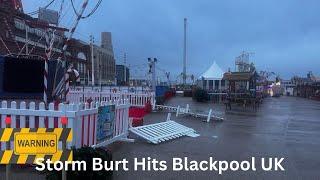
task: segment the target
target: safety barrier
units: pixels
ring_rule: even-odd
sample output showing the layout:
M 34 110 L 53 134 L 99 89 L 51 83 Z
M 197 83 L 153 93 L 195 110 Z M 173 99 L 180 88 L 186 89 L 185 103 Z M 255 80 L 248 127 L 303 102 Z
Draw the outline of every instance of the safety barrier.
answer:
M 122 86 L 100 86 L 102 87 L 96 86 L 78 86 L 74 87 L 70 87 L 70 90 L 74 91 L 87 92 L 95 91 L 96 92 L 100 91 L 102 92 L 125 93 L 144 93 L 151 92 L 151 89 L 148 87 L 136 86 L 138 87 Z
M 34 102 L 27 103 L 23 102 L 18 103 L 14 101 L 10 102 L 4 101 L 1 102 L 0 111 L 1 129 L 6 127 L 5 121 L 6 117 L 11 116 L 11 128 L 61 128 L 62 124 L 60 120 L 63 117 L 67 117 L 68 121 L 67 128 L 72 128 L 73 132 L 73 137 L 72 142 L 67 144 L 68 147 L 74 146 L 77 148 L 84 146 L 94 146 L 98 145 L 96 138 L 97 132 L 98 112 L 98 108 L 105 105 L 115 105 L 115 112 L 114 127 L 112 135 L 105 139 L 99 144 L 107 145 L 117 140 L 126 139 L 128 134 L 129 122 L 129 109 L 130 105 L 128 100 L 120 100 L 116 101 L 112 101 L 95 103 L 62 104 L 62 103 L 55 107 L 53 103 L 48 104 L 48 109 L 45 108 L 45 104 L 42 102 L 37 104 Z M 1 151 L 6 149 L 6 143 L 0 143 Z
M 67 97 L 67 101 L 71 103 L 77 103 L 92 102 L 113 101 L 117 101 L 123 99 L 128 99 L 131 106 L 140 107 L 145 107 L 146 104 L 149 103 L 153 104 L 155 101 L 155 95 L 153 92 L 143 93 L 133 93 L 121 92 L 117 93 L 105 91 L 101 92 L 97 91 L 75 91 L 71 90 L 68 95 Z
M 223 121 L 224 119 L 224 118 L 213 114 L 213 110 L 211 109 L 207 112 L 209 113 L 201 112 L 202 113 L 196 112 L 192 112 L 190 109 L 189 104 L 187 104 L 185 108 L 179 106 L 175 107 L 176 106 L 171 106 L 159 105 L 153 104 L 153 110 L 156 111 L 163 111 L 171 113 L 176 113 L 176 117 L 178 117 L 180 115 L 187 115 L 192 116 L 198 118 L 205 118 L 206 120 L 206 122 L 210 122 L 211 118 L 212 119 L 219 121 Z

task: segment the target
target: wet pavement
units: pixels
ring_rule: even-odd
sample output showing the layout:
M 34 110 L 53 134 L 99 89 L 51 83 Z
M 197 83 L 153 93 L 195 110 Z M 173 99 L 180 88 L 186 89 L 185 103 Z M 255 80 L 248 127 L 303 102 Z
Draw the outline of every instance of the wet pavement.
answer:
M 213 122 L 207 123 L 192 117 L 178 117 L 172 116 L 172 119 L 184 125 L 194 129 L 201 135 L 195 138 L 189 137 L 184 137 L 156 145 L 150 144 L 143 140 L 139 140 L 134 143 L 120 143 L 113 145 L 114 157 L 115 160 L 128 159 L 130 163 L 130 171 L 125 172 L 121 171 L 114 173 L 114 179 L 182 179 L 199 179 L 203 180 L 208 179 L 276 179 L 320 179 L 320 136 L 320 102 L 294 97 L 284 97 L 277 98 L 266 98 L 256 115 L 245 115 L 229 114 L 225 115 L 225 121 L 221 122 Z M 192 160 L 207 160 L 211 156 L 218 160 L 237 161 L 250 160 L 253 155 L 258 159 L 262 157 L 285 157 L 284 164 L 285 172 L 277 171 L 273 171 L 265 172 L 258 168 L 257 171 L 228 171 L 220 175 L 214 171 L 195 172 L 187 171 L 173 172 L 171 162 L 173 157 L 187 157 Z M 168 170 L 163 172 L 157 171 L 133 171 L 132 162 L 136 158 L 149 157 L 167 161 Z M 191 110 L 203 111 L 207 111 L 211 108 L 223 114 L 224 106 L 210 103 L 198 103 L 194 102 L 189 98 L 177 97 L 170 100 L 167 104 L 184 106 L 189 103 Z M 150 124 L 166 120 L 166 113 L 152 113 L 145 117 L 145 124 Z M 256 166 L 260 166 L 259 161 Z

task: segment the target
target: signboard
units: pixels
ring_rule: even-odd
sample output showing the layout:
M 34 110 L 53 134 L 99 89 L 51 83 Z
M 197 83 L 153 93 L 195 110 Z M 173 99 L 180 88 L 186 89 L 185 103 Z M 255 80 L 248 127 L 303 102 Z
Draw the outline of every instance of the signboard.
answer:
M 61 150 L 58 147 L 59 142 L 63 141 L 66 142 L 71 142 L 73 137 L 71 128 L 2 128 L 0 131 L 0 141 L 9 143 L 13 140 L 14 147 L 12 147 L 3 151 L 0 151 L 0 164 L 33 164 L 37 158 L 42 157 L 49 159 L 54 162 L 59 161 L 71 161 L 73 156 L 72 150 L 69 149 Z
M 30 155 L 45 154 L 54 154 L 56 153 L 58 148 L 57 145 L 58 144 L 57 139 L 57 135 L 53 133 L 16 133 L 14 136 L 14 153 L 17 155 L 26 154 Z
M 98 113 L 97 132 L 97 142 L 100 142 L 106 139 L 113 137 L 114 130 L 115 112 L 115 105 L 109 105 L 105 106 L 102 106 L 98 108 Z

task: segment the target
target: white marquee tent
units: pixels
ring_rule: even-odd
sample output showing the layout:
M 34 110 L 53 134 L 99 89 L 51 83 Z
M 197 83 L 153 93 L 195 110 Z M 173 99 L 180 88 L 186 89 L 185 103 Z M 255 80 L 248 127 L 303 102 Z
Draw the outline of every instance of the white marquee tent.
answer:
M 209 90 L 224 90 L 226 86 L 225 82 L 226 81 L 222 80 L 224 73 L 224 72 L 215 61 L 214 61 L 212 65 L 198 78 L 199 81 L 197 82 L 201 82 L 200 86 L 204 89 Z

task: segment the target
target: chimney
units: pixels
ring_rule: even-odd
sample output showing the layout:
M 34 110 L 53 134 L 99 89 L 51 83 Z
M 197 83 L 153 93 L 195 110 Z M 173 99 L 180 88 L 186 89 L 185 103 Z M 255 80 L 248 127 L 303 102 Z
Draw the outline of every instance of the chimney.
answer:
M 101 47 L 107 49 L 111 50 L 113 49 L 112 42 L 111 32 L 102 32 L 101 35 Z

